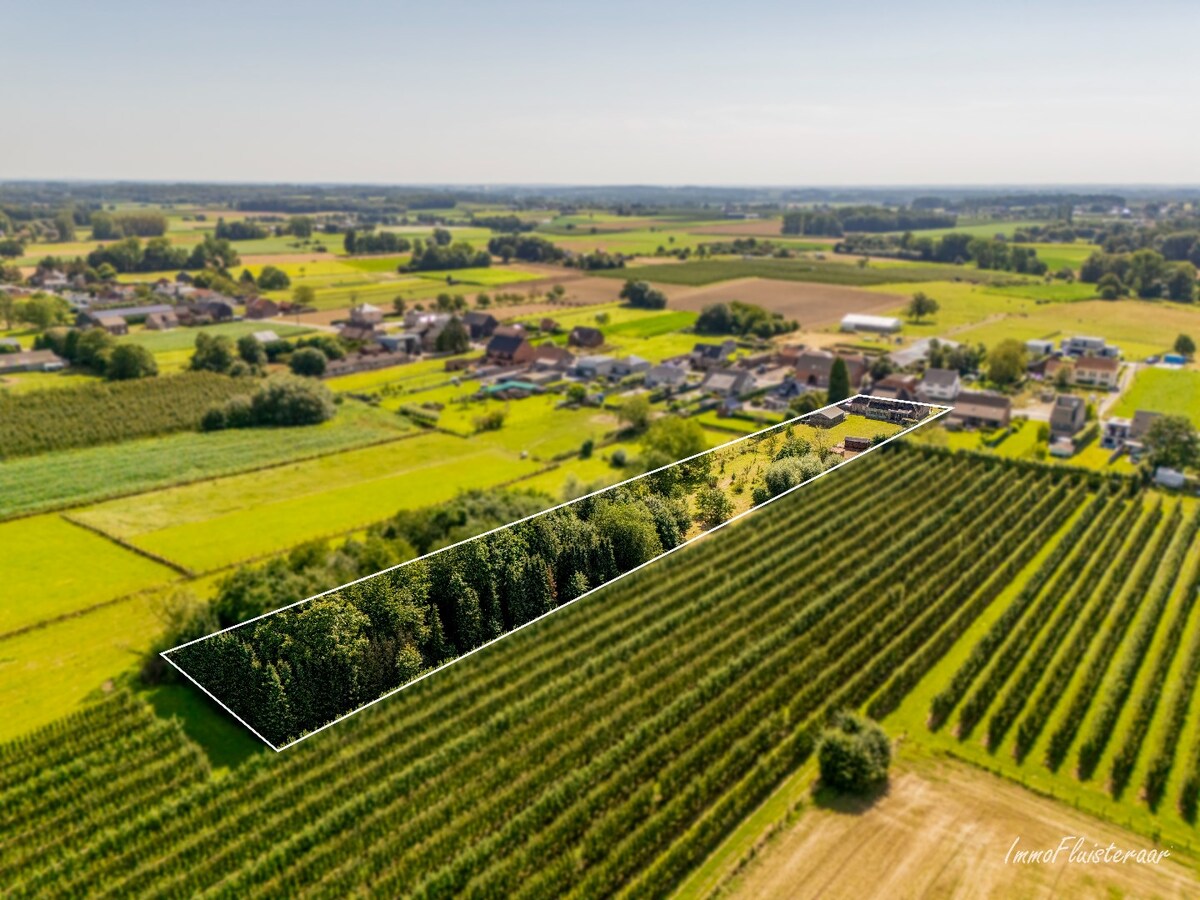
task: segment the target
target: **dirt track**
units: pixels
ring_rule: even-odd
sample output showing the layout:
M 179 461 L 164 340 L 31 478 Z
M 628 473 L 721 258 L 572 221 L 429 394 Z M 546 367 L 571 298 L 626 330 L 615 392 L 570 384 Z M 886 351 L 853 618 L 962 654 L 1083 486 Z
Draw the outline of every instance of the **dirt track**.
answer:
M 742 898 L 896 898 L 941 897 L 1001 898 L 1133 896 L 1192 897 L 1200 896 L 1200 877 L 1169 857 L 1158 864 L 1068 863 L 1065 851 L 1055 863 L 1005 863 L 1016 837 L 1022 849 L 1053 849 L 1068 835 L 1085 837 L 1087 849 L 1112 842 L 1122 849 L 1151 848 L 1151 842 L 964 764 L 921 760 L 897 766 L 888 793 L 864 809 L 811 808 L 772 842 L 732 886 L 732 895 Z
M 802 328 L 810 330 L 838 322 L 847 313 L 877 314 L 888 309 L 894 309 L 906 302 L 903 296 L 834 285 L 752 278 L 742 278 L 700 287 L 668 292 L 671 308 L 698 311 L 713 303 L 736 300 L 757 305 L 799 322 Z

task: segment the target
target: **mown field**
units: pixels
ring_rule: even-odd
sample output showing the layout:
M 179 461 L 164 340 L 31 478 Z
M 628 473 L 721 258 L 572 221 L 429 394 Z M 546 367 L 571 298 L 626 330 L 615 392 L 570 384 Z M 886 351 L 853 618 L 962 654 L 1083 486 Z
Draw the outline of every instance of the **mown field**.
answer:
M 660 896 L 669 891 L 785 778 L 810 758 L 815 730 L 831 710 L 870 702 L 900 672 L 920 678 L 1036 558 L 1044 541 L 1099 501 L 1081 476 L 909 449 L 878 453 L 455 665 L 282 754 L 258 753 L 218 780 L 211 779 L 182 736 L 159 734 L 149 713 L 117 694 L 71 723 L 4 748 L 3 808 L 12 812 L 9 838 L 0 848 L 0 870 L 13 896 L 103 890 L 121 893 L 350 893 L 363 890 L 392 895 L 513 894 Z M 65 784 L 64 766 L 81 765 L 98 789 L 34 793 L 21 758 L 41 761 L 41 785 Z M 968 523 L 981 523 L 978 565 L 959 568 Z
M 1139 409 L 1188 417 L 1196 426 L 1200 427 L 1200 370 L 1179 370 L 1151 367 L 1139 369 L 1132 385 L 1122 396 L 1114 408 L 1113 415 L 1132 417 Z
M 732 279 L 753 277 L 857 286 L 934 281 L 943 280 L 956 275 L 967 280 L 985 282 L 1012 280 L 999 274 L 962 267 L 897 263 L 887 266 L 872 265 L 862 268 L 849 261 L 802 259 L 722 259 L 718 258 L 670 265 L 631 266 L 621 269 L 600 270 L 594 273 L 599 276 L 696 286 Z

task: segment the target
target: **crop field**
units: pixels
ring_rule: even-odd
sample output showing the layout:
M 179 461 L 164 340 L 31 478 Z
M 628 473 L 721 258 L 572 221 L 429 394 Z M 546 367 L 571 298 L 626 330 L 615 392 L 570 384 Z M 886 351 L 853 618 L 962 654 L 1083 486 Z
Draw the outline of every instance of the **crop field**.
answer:
M 946 638 L 946 656 L 922 678 L 902 667 L 867 710 L 915 741 L 964 758 L 1149 836 L 1161 833 L 1169 842 L 1191 845 L 1200 790 L 1200 760 L 1194 690 L 1200 670 L 1200 618 L 1194 614 L 1200 586 L 1199 519 L 1196 502 L 1117 492 L 1095 493 L 1053 540 L 1046 540 L 1022 579 L 1014 579 L 970 626 Z
M 953 227 L 937 229 L 922 229 L 912 234 L 921 237 L 939 238 L 951 233 L 960 234 L 967 234 L 977 237 L 991 238 L 1000 235 L 1010 238 L 1016 230 L 1027 228 L 1034 225 L 1045 225 L 1043 221 L 1028 220 L 1024 221 L 1002 221 L 964 222 Z
M 1020 245 L 1034 248 L 1039 258 L 1046 262 L 1050 272 L 1053 273 L 1064 267 L 1077 271 L 1082 263 L 1094 252 L 1100 249 L 1094 244 L 1080 242 L 1071 244 L 1063 243 L 1033 243 Z
M 1200 334 L 1200 312 L 1188 305 L 1126 298 L 1118 301 L 1088 300 L 1057 304 L 1043 304 L 1027 311 L 1026 315 L 1013 315 L 982 322 L 976 327 L 962 330 L 951 336 L 958 341 L 981 341 L 989 346 L 1005 338 L 1024 340 L 1036 338 L 1058 339 L 1074 334 L 1097 335 L 1120 347 L 1124 358 L 1136 360 L 1169 351 L 1178 333 Z
M 1113 411 L 1113 415 L 1132 417 L 1137 410 L 1145 410 L 1188 417 L 1195 425 L 1200 426 L 1200 371 L 1150 367 L 1139 370 L 1132 385 L 1119 399 Z
M 69 506 L 93 503 L 101 500 L 337 452 L 399 438 L 409 429 L 403 419 L 347 400 L 334 419 L 317 426 L 276 429 L 244 429 L 207 433 L 188 432 L 162 437 L 11 460 L 0 467 L 0 519 Z
M 413 274 L 422 279 L 445 283 L 451 280 L 456 283 L 488 287 L 500 286 L 530 281 L 539 277 L 537 273 L 515 267 L 506 267 L 500 265 L 483 268 L 470 268 L 441 271 L 424 271 Z
M 905 311 L 909 297 L 896 298 L 893 307 L 883 309 L 882 313 L 902 318 L 902 334 L 914 337 L 945 337 L 961 342 L 960 333 L 969 328 L 984 323 L 1003 322 L 1009 319 L 1022 322 L 1038 308 L 1037 302 L 1028 298 L 999 293 L 984 285 L 941 281 L 918 285 L 886 285 L 864 289 L 871 292 L 880 292 L 893 297 L 897 294 L 911 294 L 919 289 L 939 303 L 938 312 L 917 322 L 907 318 Z
M 0 868 L 14 897 L 45 889 L 192 894 L 218 885 L 224 891 L 420 894 L 541 892 L 580 897 L 618 892 L 658 896 L 670 891 L 738 822 L 811 755 L 814 732 L 830 710 L 867 703 L 901 671 L 918 680 L 1004 590 L 1004 572 L 1022 571 L 1039 552 L 1033 526 L 1054 535 L 1097 499 L 1085 482 L 1066 473 L 949 457 L 910 448 L 881 453 L 764 509 L 754 516 L 501 642 L 282 754 L 257 754 L 217 781 L 203 775 L 168 790 L 146 774 L 162 754 L 177 752 L 170 741 L 129 742 L 117 761 L 98 751 L 84 758 L 97 783 L 119 785 L 108 805 L 88 805 L 79 791 L 36 806 L 25 805 L 19 779 L 3 786 L 4 807 L 25 809 L 0 851 Z M 105 746 L 113 734 L 139 733 L 150 724 L 120 696 L 97 704 L 66 734 L 72 755 Z M 979 564 L 964 570 L 954 564 L 966 522 L 986 522 Z M 1 751 L 46 759 L 49 741 L 65 742 L 58 728 Z M 890 510 L 887 517 L 862 516 L 872 506 Z
M 595 274 L 605 277 L 697 286 L 735 279 L 755 277 L 780 280 L 856 286 L 945 280 L 950 271 L 947 267 L 908 265 L 858 267 L 847 262 L 814 259 L 786 260 L 765 258 L 752 260 L 732 259 L 712 259 L 671 265 L 626 267 L 622 269 L 600 271 Z M 954 270 L 965 279 L 984 282 L 999 280 L 995 274 L 973 269 L 962 268 Z
M 252 473 L 215 479 L 113 501 L 72 512 L 73 518 L 197 572 L 206 572 L 287 549 L 305 541 L 342 534 L 385 518 L 400 509 L 410 509 L 448 500 L 461 490 L 495 486 L 537 471 L 538 464 L 487 444 L 440 434 L 423 435 L 370 448 L 348 451 Z
M 714 303 L 736 301 L 753 304 L 798 322 L 805 330 L 836 324 L 847 313 L 877 313 L 907 301 L 892 294 L 836 285 L 774 280 L 754 277 L 687 291 L 671 298 L 671 308 L 699 311 Z M 895 287 L 895 293 L 900 294 L 905 288 Z
M 178 579 L 177 573 L 55 515 L 43 515 L 0 524 L 0 571 L 4 572 L 5 603 L 0 608 L 0 635 L 50 619 L 70 614 L 107 600 Z

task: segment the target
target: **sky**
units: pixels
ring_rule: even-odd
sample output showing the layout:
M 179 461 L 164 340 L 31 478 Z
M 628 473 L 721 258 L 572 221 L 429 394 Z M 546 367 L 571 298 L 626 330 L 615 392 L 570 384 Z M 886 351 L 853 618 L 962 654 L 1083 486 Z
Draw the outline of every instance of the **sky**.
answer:
M 1200 68 L 1194 59 L 1200 4 L 1190 0 L 1005 2 L 858 0 L 854 2 L 578 2 L 324 1 L 84 2 L 0 0 L 5 35 L 0 73 L 0 180 L 39 178 L 267 182 L 791 185 L 1200 183 Z

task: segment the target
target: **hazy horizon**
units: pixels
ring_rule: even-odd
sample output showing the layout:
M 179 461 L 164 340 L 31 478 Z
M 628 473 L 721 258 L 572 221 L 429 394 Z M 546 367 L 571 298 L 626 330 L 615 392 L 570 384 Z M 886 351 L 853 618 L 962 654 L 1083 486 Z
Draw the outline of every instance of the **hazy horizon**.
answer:
M 0 84 L 9 138 L 0 143 L 0 179 L 249 183 L 742 186 L 1190 185 L 1200 181 L 1191 148 L 1200 131 L 1189 114 L 1200 81 L 1190 61 L 1200 8 L 1179 0 L 1152 0 L 1135 8 L 1109 0 L 1041 4 L 1018 0 L 999 10 L 926 0 L 899 7 L 869 0 L 850 10 L 803 2 L 780 8 L 756 0 L 731 7 L 667 2 L 653 6 L 613 0 L 601 12 L 535 0 L 506 5 L 349 2 L 336 7 L 311 2 L 239 4 L 215 0 L 198 16 L 193 8 L 136 1 L 100 5 L 55 0 L 9 12 L 7 50 L 8 71 L 23 73 Z

